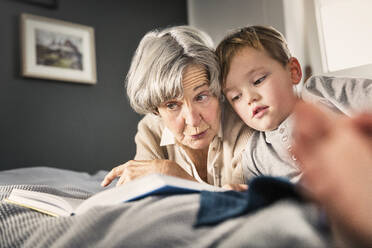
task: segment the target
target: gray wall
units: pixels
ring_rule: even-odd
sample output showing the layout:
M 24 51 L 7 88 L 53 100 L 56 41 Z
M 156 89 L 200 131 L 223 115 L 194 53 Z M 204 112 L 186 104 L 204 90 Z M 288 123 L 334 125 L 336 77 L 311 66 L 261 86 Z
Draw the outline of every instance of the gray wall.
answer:
M 186 1 L 163 0 L 159 1 L 143 0 L 60 0 L 58 9 L 49 9 L 12 0 L 0 0 L 0 62 L 0 170 L 32 166 L 46 166 L 93 172 L 102 169 L 109 169 L 132 158 L 135 152 L 134 139 L 137 123 L 140 117 L 131 110 L 124 91 L 123 80 L 128 69 L 132 55 L 141 37 L 151 28 L 187 23 Z M 95 29 L 95 34 L 98 81 L 96 85 L 87 85 L 48 80 L 24 78 L 20 76 L 19 27 L 19 15 L 23 12 L 91 26 Z
M 213 39 L 216 46 L 223 38 L 227 33 L 234 29 L 248 25 L 272 25 L 284 34 L 285 32 L 283 13 L 283 4 L 282 0 L 200 0 L 188 0 L 188 17 L 190 25 L 200 28 L 208 32 Z

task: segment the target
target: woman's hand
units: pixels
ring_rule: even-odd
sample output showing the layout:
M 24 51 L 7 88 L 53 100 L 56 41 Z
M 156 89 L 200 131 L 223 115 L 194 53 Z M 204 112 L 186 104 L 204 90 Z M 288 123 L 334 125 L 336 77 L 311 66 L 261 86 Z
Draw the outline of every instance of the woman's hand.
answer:
M 195 181 L 196 180 L 185 171 L 176 163 L 172 161 L 168 160 L 158 160 L 131 160 L 127 162 L 112 169 L 105 177 L 101 184 L 104 187 L 110 184 L 115 178 L 120 177 L 116 185 L 117 186 L 124 184 L 137 178 L 143 177 L 143 176 L 155 173 L 163 174 L 182 178 Z
M 226 184 L 221 187 L 228 190 L 240 191 L 244 191 L 248 190 L 248 185 L 246 184 Z

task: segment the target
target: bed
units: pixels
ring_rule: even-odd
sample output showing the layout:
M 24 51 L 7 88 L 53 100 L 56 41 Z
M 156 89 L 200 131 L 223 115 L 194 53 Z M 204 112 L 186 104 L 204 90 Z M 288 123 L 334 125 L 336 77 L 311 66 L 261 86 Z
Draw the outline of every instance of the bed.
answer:
M 81 215 L 66 217 L 53 217 L 25 208 L 3 202 L 0 203 L 0 247 L 266 247 L 330 247 L 329 235 L 317 225 L 320 216 L 316 207 L 311 204 L 301 204 L 288 200 L 281 201 L 255 212 L 226 220 L 214 225 L 194 226 L 199 207 L 200 193 L 166 196 L 150 196 L 143 199 L 108 207 L 96 207 Z M 12 189 L 16 188 L 37 190 L 43 192 L 52 192 L 59 195 L 84 199 L 97 192 L 101 191 L 100 183 L 107 171 L 99 171 L 93 174 L 68 170 L 44 167 L 31 167 L 0 171 L 0 201 L 8 196 Z

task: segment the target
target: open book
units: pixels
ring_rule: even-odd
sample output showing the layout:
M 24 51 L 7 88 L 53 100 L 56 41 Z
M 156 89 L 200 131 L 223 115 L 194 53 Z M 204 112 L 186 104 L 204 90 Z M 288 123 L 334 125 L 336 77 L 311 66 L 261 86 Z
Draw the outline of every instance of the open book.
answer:
M 78 199 L 59 196 L 51 194 L 34 191 L 17 189 L 13 189 L 9 197 L 4 200 L 9 203 L 15 204 L 54 216 L 68 216 L 82 213 L 91 208 L 97 206 L 102 206 L 118 204 L 123 202 L 136 200 L 151 195 L 164 195 L 190 193 L 198 192 L 202 190 L 217 191 L 223 191 L 223 189 L 208 184 L 191 181 L 175 177 L 157 174 L 153 174 L 129 182 L 121 186 L 105 190 L 95 194 L 85 200 Z

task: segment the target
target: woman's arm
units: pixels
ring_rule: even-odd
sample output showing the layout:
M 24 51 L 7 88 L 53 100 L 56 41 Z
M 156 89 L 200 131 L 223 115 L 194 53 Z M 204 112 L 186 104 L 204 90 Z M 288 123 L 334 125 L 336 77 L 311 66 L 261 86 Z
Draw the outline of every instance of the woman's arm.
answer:
M 117 183 L 117 186 L 146 175 L 156 173 L 169 175 L 195 181 L 195 179 L 179 166 L 176 162 L 168 160 L 168 156 L 165 147 L 164 149 L 160 146 L 162 130 L 163 128 L 159 119 L 151 115 L 147 115 L 139 122 L 136 137 L 135 135 L 136 151 L 135 160 L 131 160 L 121 165 L 114 167 L 105 177 L 101 184 L 104 187 L 110 184 L 116 178 L 120 177 Z
M 139 122 L 137 128 L 137 132 L 135 136 L 136 152 L 134 159 L 137 160 L 143 160 L 164 159 L 168 159 L 168 156 L 165 147 L 160 147 L 161 137 L 164 128 L 159 118 L 151 114 L 148 114 Z

